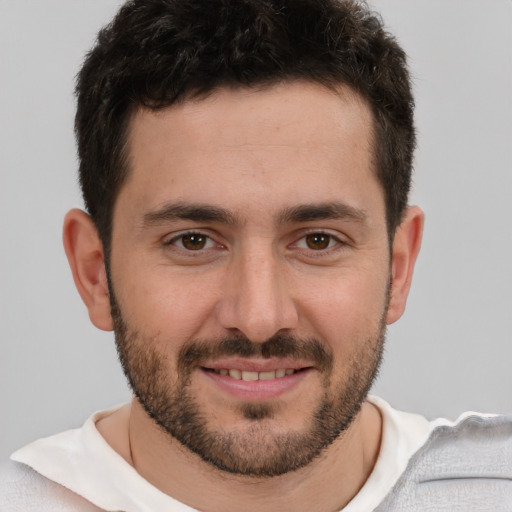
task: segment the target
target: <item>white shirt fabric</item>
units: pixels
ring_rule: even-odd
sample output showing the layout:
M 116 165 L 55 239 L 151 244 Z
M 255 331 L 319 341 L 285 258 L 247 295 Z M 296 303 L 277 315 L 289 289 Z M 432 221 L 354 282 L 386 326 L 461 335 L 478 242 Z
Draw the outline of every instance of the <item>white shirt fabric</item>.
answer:
M 90 417 L 80 429 L 69 430 L 57 435 L 37 440 L 15 452 L 10 459 L 26 464 L 45 477 L 62 485 L 104 510 L 131 512 L 152 512 L 156 511 L 183 512 L 195 510 L 160 491 L 146 480 L 109 445 L 96 428 L 96 422 L 118 408 L 96 413 Z M 343 510 L 343 512 L 366 512 L 375 509 L 390 491 L 406 468 L 411 456 L 426 442 L 434 428 L 440 425 L 453 423 L 443 419 L 430 422 L 420 415 L 396 411 L 385 401 L 372 395 L 369 399 L 379 410 L 383 419 L 383 426 L 381 446 L 377 462 L 370 476 L 360 491 Z

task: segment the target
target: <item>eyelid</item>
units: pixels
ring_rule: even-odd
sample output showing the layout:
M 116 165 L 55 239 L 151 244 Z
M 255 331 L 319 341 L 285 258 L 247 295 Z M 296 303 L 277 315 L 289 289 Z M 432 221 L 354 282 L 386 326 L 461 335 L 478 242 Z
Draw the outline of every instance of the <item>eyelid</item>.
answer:
M 301 231 L 295 235 L 294 240 L 288 247 L 295 247 L 302 250 L 310 252 L 323 253 L 341 248 L 350 244 L 350 240 L 337 231 L 333 232 L 332 230 L 319 228 L 309 228 Z M 217 240 L 217 237 L 213 236 L 205 229 L 186 229 L 165 236 L 162 242 L 164 246 L 173 246 L 177 249 L 189 253 L 200 253 L 210 249 L 214 249 L 215 247 L 208 247 L 200 249 L 196 251 L 189 250 L 176 244 L 181 238 L 187 235 L 199 235 L 207 238 L 215 246 L 219 248 L 225 247 L 225 245 Z M 303 241 L 307 236 L 312 234 L 316 234 L 328 236 L 335 242 L 335 246 L 324 249 L 316 250 L 305 247 L 298 247 L 299 242 Z
M 210 242 L 217 246 L 223 247 L 223 244 L 220 243 L 210 234 L 201 229 L 188 229 L 170 234 L 163 238 L 163 246 L 172 246 L 181 251 L 188 253 L 200 253 L 205 251 L 209 249 L 213 249 L 215 247 L 206 247 L 195 251 L 187 249 L 176 244 L 179 240 L 188 235 L 199 235 L 208 239 L 207 243 Z
M 307 230 L 300 232 L 300 236 L 297 237 L 295 242 L 291 243 L 291 247 L 295 247 L 299 249 L 320 255 L 323 253 L 329 252 L 343 247 L 349 245 L 349 241 L 338 232 L 334 232 L 328 229 L 318 229 L 312 228 Z M 306 247 L 298 247 L 299 242 L 303 241 L 307 236 L 315 234 L 322 235 L 330 237 L 336 243 L 334 246 L 323 249 L 316 250 Z

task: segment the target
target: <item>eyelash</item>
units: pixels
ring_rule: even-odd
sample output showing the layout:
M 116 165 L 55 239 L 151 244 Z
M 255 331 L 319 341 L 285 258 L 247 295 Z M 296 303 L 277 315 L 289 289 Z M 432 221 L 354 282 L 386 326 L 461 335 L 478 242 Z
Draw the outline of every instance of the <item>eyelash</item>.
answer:
M 209 235 L 199 231 L 188 231 L 186 232 L 182 232 L 172 237 L 171 239 L 164 241 L 164 246 L 174 246 L 178 248 L 178 249 L 187 253 L 200 253 L 212 248 L 214 247 L 201 248 L 195 251 L 191 249 L 187 249 L 183 244 L 185 237 L 192 237 L 197 236 L 197 237 L 206 239 L 206 244 L 211 243 L 216 245 L 221 246 L 221 244 L 219 244 Z M 181 239 L 181 247 L 177 244 Z
M 327 254 L 342 248 L 348 244 L 332 233 L 319 230 L 314 230 L 305 233 L 293 243 L 290 246 L 306 252 L 316 257 L 320 257 Z M 170 239 L 163 242 L 165 246 L 174 246 L 177 250 L 181 251 L 189 256 L 198 256 L 208 250 L 215 249 L 215 246 L 222 248 L 223 245 L 215 241 L 211 236 L 200 231 L 185 231 L 174 236 Z M 315 250 L 310 247 L 300 247 L 300 243 L 308 244 L 307 238 L 311 236 L 324 237 L 328 238 L 327 247 Z M 213 244 L 214 246 L 206 247 L 201 247 L 196 250 L 191 249 L 184 246 L 184 241 L 185 237 L 195 237 L 207 239 L 205 241 L 205 245 Z M 181 244 L 177 244 L 181 241 Z
M 346 244 L 340 238 L 333 234 L 328 232 L 322 231 L 311 231 L 302 235 L 293 245 L 299 248 L 312 253 L 319 256 L 340 248 Z M 299 243 L 303 242 L 307 245 L 308 241 L 307 240 L 308 237 L 324 237 L 328 239 L 327 243 L 327 247 L 315 250 L 310 247 L 299 247 Z

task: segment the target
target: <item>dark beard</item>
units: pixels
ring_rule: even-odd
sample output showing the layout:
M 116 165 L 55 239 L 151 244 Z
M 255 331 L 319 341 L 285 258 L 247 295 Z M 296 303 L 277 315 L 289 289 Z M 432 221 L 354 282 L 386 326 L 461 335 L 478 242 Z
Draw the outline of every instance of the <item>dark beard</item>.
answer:
M 357 353 L 345 366 L 347 373 L 342 383 L 333 391 L 329 388 L 333 366 L 333 357 L 317 339 L 300 339 L 287 335 L 277 335 L 263 343 L 254 343 L 243 336 L 229 337 L 219 341 L 204 342 L 200 341 L 186 343 L 179 352 L 176 375 L 170 375 L 165 365 L 166 355 L 158 353 L 150 339 L 141 338 L 138 332 L 128 329 L 111 289 L 111 303 L 117 349 L 124 372 L 136 397 L 147 413 L 160 427 L 187 448 L 218 469 L 234 474 L 258 477 L 270 477 L 296 470 L 308 464 L 347 429 L 359 411 L 377 375 L 382 356 L 385 334 L 384 314 L 377 331 L 371 339 L 361 341 Z M 247 357 L 281 357 L 302 358 L 312 362 L 323 377 L 324 395 L 311 417 L 310 428 L 303 432 L 274 433 L 267 423 L 274 417 L 275 407 L 272 403 L 244 403 L 239 408 L 240 416 L 253 422 L 241 432 L 209 428 L 208 421 L 190 391 L 191 374 L 206 360 L 229 355 Z

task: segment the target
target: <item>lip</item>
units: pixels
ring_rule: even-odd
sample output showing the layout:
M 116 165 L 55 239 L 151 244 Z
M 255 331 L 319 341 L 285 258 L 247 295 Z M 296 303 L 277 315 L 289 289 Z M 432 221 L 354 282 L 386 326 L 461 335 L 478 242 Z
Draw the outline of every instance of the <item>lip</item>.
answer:
M 295 373 L 268 380 L 245 381 L 232 378 L 228 375 L 224 375 L 211 371 L 212 366 L 200 367 L 201 374 L 223 392 L 238 400 L 248 402 L 262 402 L 282 397 L 286 394 L 291 392 L 298 387 L 303 380 L 307 378 L 314 370 L 311 366 L 301 367 L 297 365 L 297 362 L 290 366 L 283 366 L 283 361 L 281 360 L 278 367 L 274 365 L 261 365 L 257 364 L 249 365 L 247 359 L 244 364 L 238 367 L 234 366 L 217 366 L 213 369 L 229 368 L 230 369 L 239 369 L 249 371 L 270 371 L 277 368 L 292 368 L 299 370 Z

